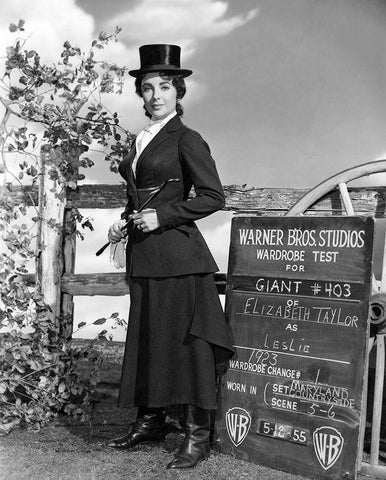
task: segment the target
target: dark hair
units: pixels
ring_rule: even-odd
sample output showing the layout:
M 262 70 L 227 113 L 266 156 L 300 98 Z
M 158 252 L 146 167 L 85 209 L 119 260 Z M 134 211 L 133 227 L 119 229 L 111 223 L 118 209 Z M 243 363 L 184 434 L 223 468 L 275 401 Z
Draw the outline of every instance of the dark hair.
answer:
M 158 73 L 162 77 L 172 80 L 172 85 L 176 88 L 177 96 L 176 110 L 178 116 L 183 116 L 183 107 L 179 102 L 184 96 L 186 92 L 186 86 L 184 78 L 182 75 L 175 75 L 162 72 Z M 141 88 L 143 79 L 145 78 L 146 74 L 141 74 L 136 77 L 135 82 L 135 87 L 137 95 L 142 98 L 142 90 Z M 146 109 L 144 105 L 145 115 L 151 118 L 151 115 Z

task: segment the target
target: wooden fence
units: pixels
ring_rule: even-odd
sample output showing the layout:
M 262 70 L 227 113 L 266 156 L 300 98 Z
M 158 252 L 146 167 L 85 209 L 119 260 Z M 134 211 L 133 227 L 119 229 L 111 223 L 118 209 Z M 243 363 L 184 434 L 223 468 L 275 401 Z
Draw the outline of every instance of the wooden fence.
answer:
M 129 294 L 124 273 L 75 274 L 76 238 L 76 223 L 72 214 L 73 208 L 82 209 L 101 209 L 124 208 L 126 201 L 125 185 L 83 185 L 74 190 L 63 191 L 58 198 L 51 191 L 53 186 L 48 176 L 43 176 L 39 190 L 32 187 L 19 187 L 8 193 L 16 203 L 29 203 L 31 199 L 36 205 L 40 205 L 42 219 L 40 223 L 38 245 L 45 245 L 38 256 L 37 275 L 42 287 L 47 302 L 60 320 L 60 326 L 67 336 L 71 337 L 74 307 L 73 296 L 87 296 L 100 295 L 117 296 Z M 227 202 L 223 210 L 262 216 L 271 215 L 284 215 L 308 190 L 281 188 L 258 188 L 246 186 L 229 185 L 224 187 Z M 372 424 L 377 426 L 371 431 L 371 450 L 369 462 L 363 462 L 361 466 L 362 472 L 386 478 L 386 467 L 379 465 L 382 407 L 384 376 L 384 344 L 382 340 L 376 354 L 376 365 L 374 395 L 374 407 L 372 417 Z M 350 188 L 350 195 L 355 212 L 359 215 L 369 215 L 379 218 L 386 218 L 386 187 L 375 187 L 373 188 Z M 344 209 L 339 192 L 334 190 L 316 202 L 306 214 L 313 215 L 343 215 Z M 377 302 L 373 305 L 372 316 L 375 321 L 374 325 L 378 333 L 377 339 L 386 333 L 385 320 L 385 304 L 382 298 L 377 298 Z M 225 293 L 226 273 L 218 273 L 215 277 L 219 293 Z M 53 218 L 58 219 L 64 228 L 47 228 L 48 221 Z M 28 275 L 27 280 L 34 284 L 35 275 Z M 362 419 L 366 423 L 366 414 Z

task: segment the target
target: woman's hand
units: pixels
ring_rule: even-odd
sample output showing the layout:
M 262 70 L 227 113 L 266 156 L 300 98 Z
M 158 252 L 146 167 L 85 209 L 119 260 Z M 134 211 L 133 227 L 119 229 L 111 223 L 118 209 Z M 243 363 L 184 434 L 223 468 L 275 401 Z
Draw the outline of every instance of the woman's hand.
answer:
M 129 218 L 133 220 L 134 225 L 145 233 L 148 233 L 155 230 L 161 226 L 158 220 L 157 214 L 155 209 L 145 209 L 138 213 L 130 214 Z
M 108 233 L 108 239 L 110 243 L 116 243 L 120 241 L 126 237 L 127 235 L 127 230 L 123 231 L 121 230 L 124 225 L 126 224 L 126 220 L 119 220 L 114 223 L 114 224 L 110 226 Z

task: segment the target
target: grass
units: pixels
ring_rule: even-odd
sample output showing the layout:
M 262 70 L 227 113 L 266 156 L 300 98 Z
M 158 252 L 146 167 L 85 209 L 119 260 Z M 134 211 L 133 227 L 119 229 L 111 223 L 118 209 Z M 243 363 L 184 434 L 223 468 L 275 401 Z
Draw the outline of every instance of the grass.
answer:
M 135 411 L 127 411 L 119 409 L 115 406 L 116 402 L 117 389 L 101 385 L 98 390 L 97 402 L 90 422 L 86 424 L 77 424 L 62 416 L 55 422 L 35 433 L 27 430 L 16 430 L 7 436 L 0 439 L 0 478 L 6 480 L 148 480 L 152 479 L 195 480 L 219 480 L 266 479 L 300 480 L 302 477 L 272 470 L 217 453 L 213 453 L 208 460 L 204 461 L 195 469 L 188 471 L 166 471 L 166 466 L 182 439 L 177 418 L 171 419 L 169 433 L 165 441 L 158 445 L 142 445 L 131 451 L 117 451 L 106 447 L 107 440 L 125 433 L 127 425 L 134 419 Z
M 0 437 L 0 480 L 149 480 L 153 479 L 172 480 L 303 480 L 304 477 L 282 472 L 220 454 L 216 452 L 194 469 L 187 471 L 176 471 L 166 470 L 166 466 L 182 439 L 178 423 L 178 412 L 171 416 L 168 435 L 165 441 L 157 445 L 141 445 L 132 451 L 116 451 L 105 446 L 107 440 L 126 433 L 127 426 L 134 418 L 135 410 L 128 411 L 116 408 L 117 386 L 102 384 L 97 389 L 95 408 L 89 424 L 78 424 L 65 417 L 61 417 L 37 433 L 26 430 L 15 430 L 5 437 Z M 358 476 L 362 480 L 370 478 Z

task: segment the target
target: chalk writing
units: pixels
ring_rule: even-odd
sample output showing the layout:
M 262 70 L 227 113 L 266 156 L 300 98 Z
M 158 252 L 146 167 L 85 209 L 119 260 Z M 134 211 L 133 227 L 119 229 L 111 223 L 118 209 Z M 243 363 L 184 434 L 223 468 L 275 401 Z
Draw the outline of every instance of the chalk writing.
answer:
M 276 365 L 277 361 L 277 354 L 269 352 L 265 350 L 258 349 L 254 349 L 251 354 L 248 361 L 250 362 L 253 361 L 258 364 L 260 363 L 265 364 L 263 363 L 268 363 L 271 365 Z
M 292 293 L 296 294 L 299 292 L 299 288 L 302 283 L 302 280 L 275 279 L 263 278 L 259 278 L 256 282 L 256 289 L 258 292 L 275 293 L 281 293 L 281 294 L 285 293 L 292 294 Z
M 305 250 L 281 249 L 256 249 L 256 259 L 259 260 L 287 261 L 293 262 L 305 262 Z
M 324 325 L 330 325 L 339 327 L 352 328 L 356 329 L 359 325 L 359 312 L 357 303 L 342 303 L 341 305 L 337 303 L 335 307 L 327 306 L 328 303 L 318 301 L 317 305 L 310 299 L 296 300 L 285 298 L 271 297 L 262 295 L 250 296 L 242 294 L 244 298 L 240 310 L 236 312 L 236 315 L 242 315 L 276 319 L 282 319 L 287 321 L 306 322 L 312 322 Z
M 290 337 L 285 340 L 281 340 L 271 337 L 267 334 L 264 339 L 264 347 L 270 350 L 276 350 L 284 352 L 310 353 L 310 345 L 305 343 L 303 338 L 299 340 L 297 337 Z
M 340 387 L 331 387 L 323 385 L 319 386 L 314 385 L 316 392 L 320 386 L 320 390 L 324 390 L 317 393 L 306 392 L 306 390 L 294 390 L 291 385 L 287 385 L 268 382 L 264 388 L 264 400 L 265 404 L 272 408 L 283 410 L 290 410 L 302 415 L 314 416 L 322 418 L 329 418 L 338 421 L 347 421 L 356 416 L 355 399 L 351 398 L 347 389 Z M 296 383 L 300 383 L 299 380 L 292 380 L 292 384 Z M 335 391 L 337 396 L 333 396 L 332 391 Z
M 327 298 L 358 301 L 363 294 L 363 290 L 360 284 L 347 282 L 334 282 L 319 280 L 296 279 L 282 278 L 275 278 L 263 276 L 255 278 L 239 275 L 234 277 L 235 288 L 239 290 L 280 295 L 308 297 Z
M 236 391 L 238 392 L 245 393 L 246 391 L 246 385 L 238 382 L 227 381 L 227 386 L 228 390 Z
M 312 307 L 312 310 L 317 312 L 317 323 L 326 323 L 331 324 L 342 325 L 348 327 L 353 327 L 358 328 L 358 321 L 359 319 L 357 315 L 346 315 L 342 317 L 342 308 L 322 307 Z
M 334 264 L 337 260 L 337 255 L 340 253 L 337 251 L 312 251 L 314 262 L 321 262 L 325 263 L 334 262 Z
M 302 373 L 298 370 L 288 368 L 264 364 L 259 364 L 251 362 L 236 360 L 229 360 L 229 369 L 235 371 L 240 371 L 249 373 L 253 373 L 272 376 L 293 379 L 298 379 Z
M 349 391 L 347 387 L 342 387 L 325 385 L 321 385 L 295 380 L 289 385 L 283 385 L 275 388 L 280 388 L 281 393 L 311 401 L 321 402 L 323 403 L 342 406 L 353 409 L 355 408 L 355 399 L 350 397 Z
M 310 320 L 311 308 L 309 307 L 297 305 L 271 305 L 260 302 L 258 297 L 250 297 L 245 302 L 244 310 L 242 313 L 249 315 L 262 316 L 281 318 L 288 320 L 294 320 L 305 321 Z
M 271 406 L 275 408 L 276 407 L 280 409 L 297 411 L 298 407 L 298 402 L 293 400 L 291 400 L 284 398 L 272 397 L 271 402 Z
M 239 228 L 239 245 L 279 246 L 314 247 L 341 248 L 361 248 L 364 246 L 365 234 L 365 230 L 321 229 L 321 231 L 296 228 L 290 228 L 285 231 L 282 229 L 251 229 Z
M 279 229 L 239 229 L 239 236 L 240 245 L 283 245 L 283 238 L 284 234 L 283 230 Z

